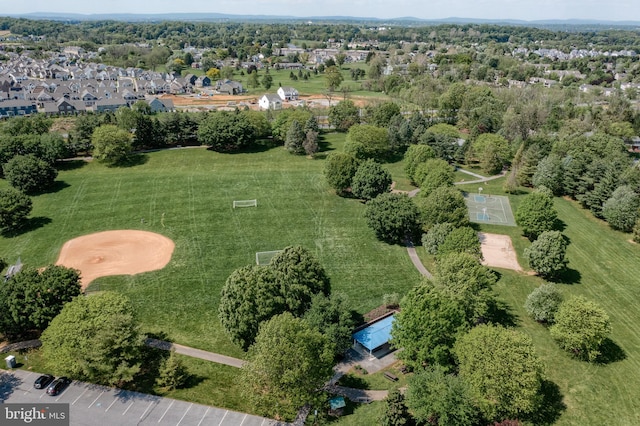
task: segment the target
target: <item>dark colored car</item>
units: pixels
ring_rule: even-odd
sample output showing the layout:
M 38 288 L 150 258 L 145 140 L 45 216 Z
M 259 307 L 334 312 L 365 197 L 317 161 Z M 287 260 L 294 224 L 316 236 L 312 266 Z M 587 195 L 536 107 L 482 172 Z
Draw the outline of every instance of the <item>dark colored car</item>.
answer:
M 54 380 L 47 388 L 46 393 L 52 396 L 56 396 L 57 395 L 67 387 L 71 382 L 70 378 L 65 377 L 61 377 L 59 378 Z
M 49 374 L 39 376 L 34 383 L 34 387 L 37 389 L 43 389 L 47 387 L 54 379 L 54 376 L 53 376 Z

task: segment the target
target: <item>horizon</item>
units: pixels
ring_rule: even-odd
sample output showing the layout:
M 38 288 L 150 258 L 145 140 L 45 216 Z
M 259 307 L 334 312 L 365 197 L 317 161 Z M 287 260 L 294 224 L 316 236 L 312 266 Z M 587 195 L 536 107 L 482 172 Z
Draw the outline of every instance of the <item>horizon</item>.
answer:
M 189 10 L 179 10 L 174 1 L 158 0 L 152 2 L 133 2 L 122 0 L 113 0 L 107 4 L 88 2 L 80 4 L 73 0 L 58 0 L 53 11 L 50 0 L 33 0 L 29 2 L 19 3 L 11 2 L 11 13 L 4 16 L 11 16 L 31 14 L 70 14 L 87 16 L 102 15 L 222 14 L 248 16 L 283 16 L 295 18 L 307 18 L 336 16 L 357 18 L 392 19 L 409 17 L 425 20 L 437 20 L 450 19 L 499 21 L 504 20 L 532 21 L 567 20 L 606 21 L 620 22 L 640 21 L 640 2 L 633 2 L 629 0 L 614 0 L 608 3 L 606 8 L 602 8 L 602 3 L 594 0 L 456 0 L 435 0 L 427 5 L 417 0 L 376 0 L 372 1 L 358 0 L 345 4 L 337 0 L 314 1 L 308 0 L 222 0 L 212 6 L 210 2 L 202 0 L 191 0 Z M 0 0 L 0 4 L 10 5 L 8 0 Z

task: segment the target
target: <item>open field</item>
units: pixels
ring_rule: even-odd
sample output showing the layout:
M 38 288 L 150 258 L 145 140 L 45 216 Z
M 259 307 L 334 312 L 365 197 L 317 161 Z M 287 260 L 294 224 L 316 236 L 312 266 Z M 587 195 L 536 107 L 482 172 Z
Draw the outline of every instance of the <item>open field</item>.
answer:
M 637 284 L 640 273 L 640 246 L 628 242 L 629 235 L 613 231 L 602 221 L 596 219 L 574 201 L 556 198 L 555 205 L 564 226 L 563 233 L 571 240 L 567 253 L 569 271 L 560 285 L 565 295 L 581 295 L 600 304 L 610 316 L 613 329 L 611 341 L 606 350 L 606 363 L 592 364 L 571 359 L 569 355 L 558 348 L 545 327 L 530 319 L 523 308 L 526 297 L 542 280 L 506 270 L 500 270 L 501 278 L 496 287 L 497 294 L 511 309 L 518 327 L 532 337 L 537 351 L 546 365 L 548 378 L 558 386 L 566 409 L 557 421 L 557 425 L 631 425 L 640 423 L 640 375 L 636 373 L 640 368 L 640 335 L 638 328 L 640 313 L 636 305 L 640 299 L 640 288 Z M 524 248 L 530 244 L 521 234 L 519 228 L 484 225 L 478 227 L 483 231 L 510 235 L 522 266 L 526 269 L 527 265 L 522 256 Z M 491 183 L 493 193 L 500 194 L 502 179 Z M 509 197 L 515 211 L 522 195 Z
M 405 292 L 419 279 L 403 247 L 387 245 L 377 241 L 362 217 L 364 207 L 359 201 L 337 197 L 326 185 L 322 176 L 323 161 L 293 156 L 280 147 L 259 153 L 220 154 L 202 149 L 171 150 L 145 155 L 146 163 L 128 168 L 109 168 L 93 163 L 75 163 L 60 173 L 58 191 L 35 197 L 33 216 L 39 227 L 16 237 L 0 239 L 0 253 L 12 262 L 20 255 L 25 265 L 38 267 L 55 261 L 62 246 L 69 239 L 99 231 L 119 229 L 140 229 L 159 233 L 172 239 L 176 245 L 172 260 L 165 269 L 139 275 L 98 278 L 91 285 L 88 291 L 117 290 L 129 296 L 138 310 L 145 331 L 166 334 L 168 338 L 179 343 L 238 357 L 244 355 L 224 334 L 216 317 L 220 290 L 231 271 L 241 266 L 255 263 L 255 252 L 281 249 L 289 245 L 302 245 L 316 254 L 331 278 L 333 290 L 347 293 L 354 309 L 364 313 L 380 304 L 385 293 Z M 258 199 L 258 208 L 232 209 L 233 199 Z

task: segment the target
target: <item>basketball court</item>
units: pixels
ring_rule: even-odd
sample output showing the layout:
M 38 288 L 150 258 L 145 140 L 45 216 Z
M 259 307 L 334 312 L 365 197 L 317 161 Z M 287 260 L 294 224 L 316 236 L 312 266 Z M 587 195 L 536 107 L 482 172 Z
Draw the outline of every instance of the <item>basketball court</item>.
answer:
M 476 194 L 465 193 L 464 197 L 469 211 L 469 218 L 471 222 L 478 223 L 491 224 L 509 226 L 516 226 L 515 221 L 508 197 L 480 193 Z

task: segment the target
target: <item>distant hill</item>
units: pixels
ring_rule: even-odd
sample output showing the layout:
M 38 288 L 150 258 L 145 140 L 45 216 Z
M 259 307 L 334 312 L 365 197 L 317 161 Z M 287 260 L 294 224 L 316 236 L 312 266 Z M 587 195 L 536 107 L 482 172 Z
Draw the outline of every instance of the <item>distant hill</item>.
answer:
M 616 21 L 575 19 L 559 20 L 552 19 L 531 21 L 511 19 L 482 19 L 453 17 L 438 19 L 425 19 L 413 17 L 384 18 L 341 16 L 316 16 L 302 17 L 282 15 L 240 15 L 216 13 L 174 13 L 152 14 L 83 14 L 44 12 L 37 12 L 26 14 L 8 14 L 4 16 L 32 19 L 42 19 L 64 21 L 82 21 L 113 20 L 129 22 L 191 21 L 208 22 L 309 22 L 345 22 L 383 24 L 412 25 L 443 24 L 447 23 L 456 24 L 491 24 L 529 26 L 578 26 L 631 27 L 640 28 L 640 21 Z

